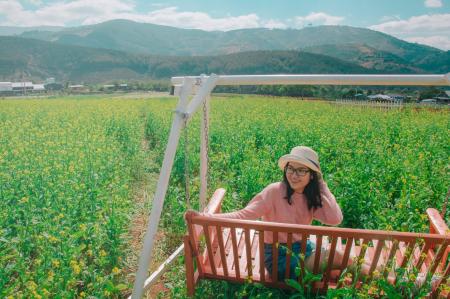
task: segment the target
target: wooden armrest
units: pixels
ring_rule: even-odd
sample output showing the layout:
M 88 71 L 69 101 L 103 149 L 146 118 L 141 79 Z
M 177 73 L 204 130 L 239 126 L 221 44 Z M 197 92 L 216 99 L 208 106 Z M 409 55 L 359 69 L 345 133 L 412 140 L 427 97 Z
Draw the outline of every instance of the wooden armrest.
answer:
M 203 212 L 210 213 L 219 213 L 221 210 L 221 205 L 225 195 L 226 191 L 225 189 L 221 188 L 220 188 L 215 191 L 208 204 L 205 208 Z
M 227 190 L 220 188 L 215 191 L 208 204 L 202 212 L 209 213 L 219 213 L 221 210 L 221 204 L 225 194 Z M 192 239 L 194 247 L 194 253 L 197 254 L 197 249 L 195 244 L 198 244 L 200 237 L 204 232 L 202 227 L 198 225 L 192 225 L 192 215 L 188 215 L 186 220 L 188 227 L 189 235 Z
M 435 234 L 446 235 L 450 233 L 448 227 L 437 210 L 433 208 L 429 208 L 426 210 L 430 223 L 430 233 Z

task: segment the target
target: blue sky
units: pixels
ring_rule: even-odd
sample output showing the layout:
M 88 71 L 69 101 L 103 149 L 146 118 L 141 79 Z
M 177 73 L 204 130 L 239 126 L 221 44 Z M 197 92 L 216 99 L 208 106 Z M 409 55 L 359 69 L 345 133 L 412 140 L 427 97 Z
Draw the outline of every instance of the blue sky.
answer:
M 271 28 L 302 28 L 306 26 L 331 25 L 345 25 L 368 28 L 384 32 L 409 41 L 422 43 L 446 50 L 450 50 L 450 0 L 246 0 L 175 0 L 169 1 L 105 0 L 80 0 L 72 1 L 50 0 L 0 0 L 0 26 L 37 26 L 42 25 L 71 26 L 88 25 L 119 18 L 184 28 L 193 28 L 205 30 L 229 30 L 260 27 Z

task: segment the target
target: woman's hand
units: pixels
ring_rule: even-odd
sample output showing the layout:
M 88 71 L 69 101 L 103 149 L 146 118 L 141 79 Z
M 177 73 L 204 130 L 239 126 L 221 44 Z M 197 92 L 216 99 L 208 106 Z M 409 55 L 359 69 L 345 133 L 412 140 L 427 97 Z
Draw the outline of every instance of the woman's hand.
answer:
M 195 216 L 201 216 L 202 214 L 194 210 L 190 209 L 185 212 L 184 217 L 185 220 L 190 219 Z

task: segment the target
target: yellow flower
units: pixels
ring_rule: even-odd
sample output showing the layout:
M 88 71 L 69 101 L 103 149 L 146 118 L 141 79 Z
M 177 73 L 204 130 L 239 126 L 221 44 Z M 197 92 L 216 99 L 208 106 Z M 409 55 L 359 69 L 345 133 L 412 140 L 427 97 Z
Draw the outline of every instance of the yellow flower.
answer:
M 30 200 L 29 199 L 28 197 L 24 197 L 18 202 L 22 203 L 26 203 Z
M 54 273 L 51 269 L 48 273 L 47 281 L 48 280 L 50 282 L 52 282 L 54 278 Z
M 105 257 L 107 255 L 106 251 L 102 249 L 100 252 L 100 256 L 103 257 Z
M 31 291 L 35 290 L 37 286 L 37 284 L 33 281 L 28 281 L 26 284 L 28 289 Z
M 42 298 L 41 294 L 40 296 L 36 291 L 33 291 L 33 298 L 40 299 Z
M 79 226 L 80 230 L 84 232 L 84 230 L 85 232 L 87 228 L 86 224 L 80 224 Z
M 43 290 L 42 288 L 42 292 L 44 296 L 49 297 L 50 293 L 51 294 L 48 290 L 44 288 Z
M 120 273 L 120 269 L 116 267 L 115 266 L 112 270 L 112 272 L 115 276 L 116 275 Z
M 81 271 L 81 269 L 77 262 L 74 260 L 73 259 L 70 263 L 70 265 L 75 275 L 78 275 Z
M 51 243 L 55 243 L 59 241 L 58 240 L 56 237 L 52 236 L 51 237 L 50 235 L 49 240 Z
M 58 260 L 54 259 L 52 261 L 52 265 L 53 267 L 58 268 L 60 266 L 60 262 Z

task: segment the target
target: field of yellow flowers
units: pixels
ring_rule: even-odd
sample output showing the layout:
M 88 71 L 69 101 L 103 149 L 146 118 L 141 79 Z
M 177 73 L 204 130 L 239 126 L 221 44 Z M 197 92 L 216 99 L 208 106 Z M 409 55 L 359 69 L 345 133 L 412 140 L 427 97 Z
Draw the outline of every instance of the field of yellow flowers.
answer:
M 109 99 L 105 97 L 72 97 L 60 99 L 0 100 L 0 297 L 27 298 L 120 297 L 131 287 L 123 272 L 127 234 L 134 209 L 131 187 L 142 169 L 142 140 L 146 139 L 157 163 L 161 164 L 176 101 L 170 98 L 152 99 Z M 416 231 L 426 231 L 428 226 L 424 213 L 427 207 L 441 208 L 447 191 L 449 178 L 448 132 L 448 110 L 431 111 L 410 109 L 390 110 L 337 106 L 329 103 L 300 101 L 292 99 L 249 96 L 213 97 L 211 111 L 209 181 L 209 194 L 219 187 L 225 187 L 228 192 L 224 204 L 225 211 L 240 208 L 270 182 L 280 180 L 281 174 L 277 167 L 277 159 L 297 144 L 312 146 L 319 153 L 325 179 L 344 211 L 343 226 Z M 182 215 L 186 208 L 184 189 L 184 160 L 188 159 L 194 203 L 199 188 L 198 169 L 199 120 L 197 115 L 189 125 L 187 158 L 183 150 L 185 139 L 181 139 L 162 216 L 162 229 L 168 234 L 180 236 L 186 231 Z M 169 297 L 185 297 L 181 262 L 166 278 L 172 286 Z M 204 294 L 208 296 L 209 288 L 205 285 Z
M 123 255 L 123 241 L 121 235 L 128 230 L 130 212 L 133 208 L 130 196 L 130 186 L 132 182 L 144 127 L 145 119 L 148 109 L 145 102 L 140 100 L 109 100 L 89 97 L 76 99 L 18 100 L 4 100 L 0 102 L 0 297 L 27 298 L 46 298 L 50 297 L 69 298 L 91 295 L 99 297 L 110 297 L 127 287 L 120 278 Z

